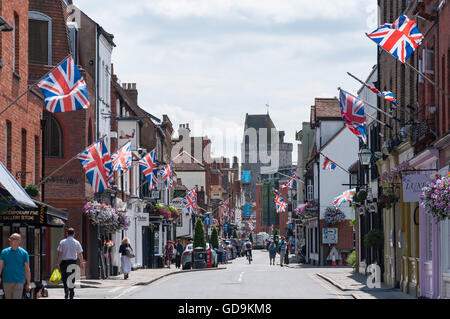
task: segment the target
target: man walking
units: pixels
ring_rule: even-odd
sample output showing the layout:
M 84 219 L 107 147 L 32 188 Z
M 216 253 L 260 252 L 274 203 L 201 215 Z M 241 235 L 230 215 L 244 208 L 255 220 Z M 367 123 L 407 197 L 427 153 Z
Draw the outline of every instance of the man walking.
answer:
M 181 257 L 183 253 L 183 246 L 180 239 L 178 239 L 177 242 L 177 244 L 175 248 L 176 250 L 176 268 L 179 269 L 181 265 Z
M 31 290 L 30 284 L 31 278 L 31 274 L 29 264 L 29 255 L 27 251 L 20 247 L 21 239 L 21 234 L 15 233 L 9 237 L 10 247 L 3 250 L 0 255 L 0 274 L 3 270 L 3 287 L 5 295 L 5 299 L 22 299 L 23 294 L 24 282 L 27 293 Z M 0 283 L 2 282 L 2 278 L 0 276 Z
M 75 271 L 68 272 L 69 265 L 76 265 L 78 258 L 80 261 L 80 266 L 82 269 L 84 261 L 82 254 L 83 250 L 80 243 L 74 237 L 75 232 L 73 228 L 68 228 L 67 233 L 68 237 L 61 241 L 57 249 L 58 253 L 56 264 L 56 268 L 60 269 L 61 274 L 64 288 L 65 295 L 65 299 L 74 299 L 74 293 L 75 277 L 71 283 L 67 282 L 69 277 Z
M 279 246 L 280 260 L 280 266 L 283 267 L 284 258 L 285 256 L 287 243 L 284 236 L 283 236 L 279 242 Z

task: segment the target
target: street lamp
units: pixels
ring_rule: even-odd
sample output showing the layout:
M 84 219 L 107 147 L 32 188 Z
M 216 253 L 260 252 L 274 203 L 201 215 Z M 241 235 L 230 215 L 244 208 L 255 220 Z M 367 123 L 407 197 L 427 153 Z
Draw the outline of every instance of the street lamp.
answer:
M 359 160 L 361 164 L 361 165 L 368 166 L 370 163 L 372 155 L 371 151 L 367 148 L 365 147 L 360 150 L 358 154 Z

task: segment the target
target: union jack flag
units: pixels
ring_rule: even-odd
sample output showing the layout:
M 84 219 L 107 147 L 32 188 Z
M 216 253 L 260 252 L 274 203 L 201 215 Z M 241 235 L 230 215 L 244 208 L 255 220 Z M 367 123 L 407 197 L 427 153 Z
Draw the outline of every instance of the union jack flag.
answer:
M 327 157 L 325 156 L 324 155 L 325 159 L 323 167 L 323 171 L 324 170 L 334 171 L 336 167 L 336 164 Z
M 348 129 L 360 139 L 364 144 L 367 144 L 367 129 L 366 124 L 361 125 L 357 124 L 353 124 L 344 123 Z
M 280 189 L 291 189 L 289 190 L 293 189 L 294 185 L 295 185 L 296 173 L 294 173 L 292 178 L 286 183 L 280 186 Z
M 254 225 L 253 221 L 249 221 L 248 224 L 250 230 L 253 231 L 255 229 L 255 225 Z
M 356 192 L 356 191 L 355 187 L 354 189 L 347 190 L 342 193 L 342 194 L 338 196 L 334 199 L 333 204 L 336 209 L 346 202 L 352 202 L 352 199 Z
M 101 139 L 93 144 L 77 155 L 77 159 L 79 159 L 82 165 L 86 175 L 93 188 L 94 192 L 100 192 L 111 187 L 114 179 L 113 174 L 112 161 L 103 139 Z
M 112 160 L 113 170 L 116 171 L 120 170 L 125 171 L 127 171 L 131 166 L 132 160 L 131 145 L 131 141 L 127 143 L 116 152 L 112 155 Z
M 158 167 L 156 163 L 156 151 L 154 150 L 147 154 L 138 162 L 143 172 L 143 173 L 147 179 L 149 186 L 150 189 L 153 190 L 157 189 L 158 179 Z
M 227 200 L 222 202 L 220 205 L 220 207 L 225 208 L 227 208 L 229 204 L 229 199 L 227 199 Z
M 45 97 L 45 106 L 48 111 L 52 113 L 75 111 L 89 108 L 89 100 L 85 81 L 74 62 L 72 56 L 69 56 L 68 58 L 55 68 L 44 78 L 37 84 L 41 90 Z
M 196 197 L 194 198 L 191 192 L 188 192 L 186 196 L 184 198 L 184 204 L 189 214 L 190 215 L 194 214 L 197 208 L 197 201 Z
M 364 107 L 364 103 L 361 101 L 355 98 L 351 95 L 347 93 L 340 89 L 340 104 L 341 114 L 344 121 L 349 124 L 362 124 L 366 123 L 366 119 Z
M 166 165 L 161 169 L 160 174 L 166 186 L 166 188 L 172 188 L 173 186 L 173 168 L 171 163 Z
M 402 14 L 393 24 L 384 24 L 368 35 L 368 37 L 388 51 L 392 55 L 403 63 L 406 63 L 406 61 L 416 48 L 421 45 L 424 37 L 420 32 L 415 21 Z
M 371 91 L 375 93 L 379 96 L 390 102 L 395 105 L 397 104 L 397 101 L 392 92 L 388 91 L 380 91 L 376 88 L 368 85 L 367 86 Z
M 280 195 L 278 195 L 275 197 L 276 211 L 278 213 L 283 213 L 285 212 L 287 208 L 287 204 Z

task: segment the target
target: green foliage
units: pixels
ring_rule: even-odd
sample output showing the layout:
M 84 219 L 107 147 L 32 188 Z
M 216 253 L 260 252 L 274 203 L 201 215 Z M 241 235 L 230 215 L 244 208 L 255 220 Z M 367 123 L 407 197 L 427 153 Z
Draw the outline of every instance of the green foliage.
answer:
M 237 240 L 238 237 L 236 229 L 234 229 L 232 233 L 232 238 L 236 238 Z
M 197 218 L 196 220 L 194 234 L 193 242 L 194 248 L 199 247 L 203 247 L 206 251 L 206 240 L 204 226 L 203 222 L 201 218 Z
M 250 233 L 249 238 L 250 241 L 253 245 L 254 241 L 252 233 Z
M 218 231 L 216 227 L 214 226 L 213 226 L 211 234 L 211 244 L 213 248 L 218 249 L 219 247 L 219 242 Z
M 352 268 L 356 268 L 356 251 L 352 251 L 352 253 L 348 255 L 348 256 L 346 260 L 347 264 L 352 266 Z
M 27 192 L 29 196 L 34 197 L 36 197 L 39 193 L 39 189 L 37 185 L 33 184 L 30 184 L 25 187 L 25 191 Z
M 356 225 L 356 219 L 352 219 L 349 223 L 350 223 L 350 226 L 355 227 Z
M 367 197 L 367 192 L 363 190 L 358 191 L 355 195 L 354 194 L 353 201 L 358 202 L 364 202 Z
M 371 229 L 364 237 L 364 245 L 369 248 L 373 247 L 374 248 L 379 248 L 383 246 L 384 242 L 384 236 L 383 232 L 377 229 Z

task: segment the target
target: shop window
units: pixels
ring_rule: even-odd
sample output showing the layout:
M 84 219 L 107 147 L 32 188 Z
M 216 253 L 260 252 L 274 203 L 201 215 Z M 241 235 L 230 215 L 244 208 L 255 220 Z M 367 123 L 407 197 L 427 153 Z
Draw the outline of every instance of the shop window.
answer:
M 29 14 L 29 63 L 41 64 L 48 65 L 52 65 L 52 56 L 51 52 L 52 42 L 52 22 L 51 18 L 41 13 L 30 11 Z

